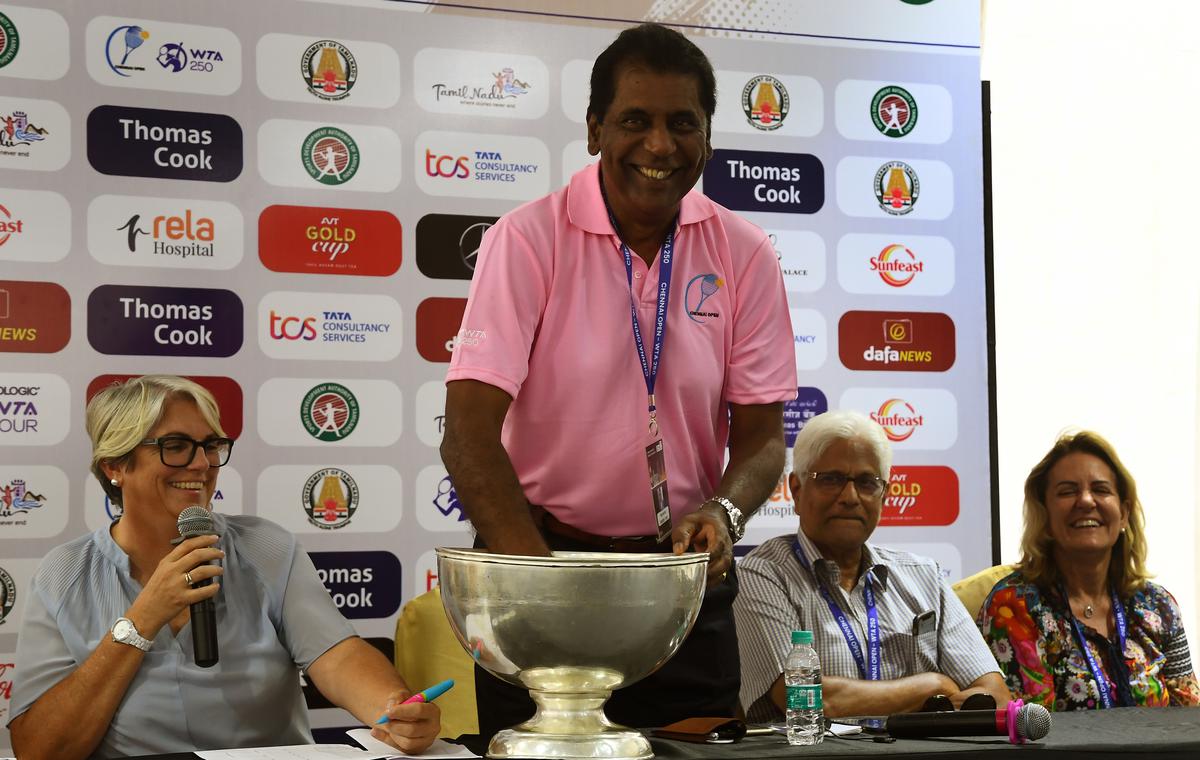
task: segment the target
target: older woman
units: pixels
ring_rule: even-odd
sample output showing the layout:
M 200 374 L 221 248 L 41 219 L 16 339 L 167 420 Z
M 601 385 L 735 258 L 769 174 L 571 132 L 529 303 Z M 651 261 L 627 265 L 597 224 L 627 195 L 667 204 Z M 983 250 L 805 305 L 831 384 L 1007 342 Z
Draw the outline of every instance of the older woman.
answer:
M 1000 664 L 1013 695 L 1057 711 L 1139 705 L 1200 705 L 1200 689 L 1192 666 L 1180 611 L 1172 595 L 1147 579 L 1143 513 L 1134 482 L 1109 443 L 1095 433 L 1085 431 L 1063 436 L 1033 469 L 1025 482 L 1023 556 L 1017 570 L 996 584 L 982 607 L 977 622 Z
M 11 740 L 22 760 L 123 756 L 217 748 L 312 743 L 300 681 L 300 669 L 332 701 L 369 725 L 385 715 L 390 719 L 373 730 L 376 736 L 406 752 L 429 747 L 439 730 L 439 711 L 434 704 L 400 704 L 409 692 L 386 658 L 359 638 L 333 604 L 308 557 L 290 533 L 260 517 L 212 515 L 215 535 L 190 538 L 175 545 L 177 516 L 187 507 L 208 505 L 216 487 L 218 468 L 228 462 L 233 443 L 221 430 L 217 405 L 209 392 L 192 381 L 172 376 L 145 376 L 102 390 L 87 407 L 87 428 L 93 444 L 92 471 L 124 515 L 106 527 L 54 549 L 43 559 L 29 590 L 16 660 L 20 663 L 12 697 Z M 189 605 L 210 597 L 215 603 L 220 659 L 213 667 L 201 668 L 193 661 Z

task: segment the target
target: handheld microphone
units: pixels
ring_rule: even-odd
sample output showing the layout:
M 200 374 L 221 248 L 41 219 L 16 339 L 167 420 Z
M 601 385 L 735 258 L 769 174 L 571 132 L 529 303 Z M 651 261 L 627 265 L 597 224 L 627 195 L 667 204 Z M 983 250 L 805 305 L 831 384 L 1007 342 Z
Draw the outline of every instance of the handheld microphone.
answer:
M 915 738 L 969 736 L 1008 736 L 1010 741 L 1015 744 L 1043 738 L 1049 731 L 1052 717 L 1047 709 L 1037 704 L 1025 704 L 1020 700 L 1013 700 L 1005 709 L 902 713 L 889 716 L 886 722 L 886 729 L 889 735 L 896 738 Z
M 214 601 L 211 597 L 189 605 L 192 629 L 194 660 L 198 666 L 207 668 L 217 663 L 219 659 L 218 644 L 216 630 L 216 613 Z M 177 526 L 180 536 L 184 539 L 214 534 L 212 517 L 210 512 L 202 506 L 191 506 L 182 510 L 177 519 Z M 213 579 L 207 578 L 192 584 L 192 589 L 210 585 Z

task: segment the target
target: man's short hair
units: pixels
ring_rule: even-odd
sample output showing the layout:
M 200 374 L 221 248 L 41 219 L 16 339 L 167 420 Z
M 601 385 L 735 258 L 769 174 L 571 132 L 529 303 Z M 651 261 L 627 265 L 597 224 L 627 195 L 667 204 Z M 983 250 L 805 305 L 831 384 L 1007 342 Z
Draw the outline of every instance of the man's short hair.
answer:
M 832 410 L 810 418 L 796 438 L 793 449 L 793 471 L 799 473 L 807 472 L 832 444 L 839 440 L 858 440 L 867 444 L 874 453 L 881 471 L 879 476 L 887 480 L 890 474 L 892 452 L 885 433 L 880 425 L 861 413 L 853 410 Z
M 622 67 L 629 64 L 640 64 L 655 72 L 689 75 L 696 78 L 700 102 L 706 113 L 709 133 L 716 104 L 716 81 L 712 65 L 704 53 L 680 32 L 655 23 L 647 23 L 624 30 L 597 58 L 592 69 L 590 84 L 590 96 L 587 112 L 588 117 L 593 115 L 602 122 L 615 96 L 617 75 Z

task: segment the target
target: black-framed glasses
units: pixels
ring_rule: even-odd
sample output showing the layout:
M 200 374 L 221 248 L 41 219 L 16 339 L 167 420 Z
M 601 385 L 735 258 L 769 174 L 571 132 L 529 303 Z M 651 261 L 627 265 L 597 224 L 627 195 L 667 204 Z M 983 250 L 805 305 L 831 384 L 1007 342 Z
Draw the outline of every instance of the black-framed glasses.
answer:
M 825 472 L 810 472 L 806 473 L 821 490 L 832 493 L 840 493 L 848 482 L 853 482 L 857 493 L 862 497 L 875 497 L 881 494 L 887 485 L 887 481 L 879 477 L 867 474 L 852 477 L 845 473 L 836 471 L 827 471 Z
M 224 466 L 229 460 L 234 440 L 227 438 L 210 438 L 199 442 L 187 436 L 171 435 L 142 441 L 140 445 L 154 445 L 158 447 L 161 461 L 164 465 L 171 467 L 188 467 L 194 458 L 197 450 L 202 448 L 209 465 L 215 467 Z

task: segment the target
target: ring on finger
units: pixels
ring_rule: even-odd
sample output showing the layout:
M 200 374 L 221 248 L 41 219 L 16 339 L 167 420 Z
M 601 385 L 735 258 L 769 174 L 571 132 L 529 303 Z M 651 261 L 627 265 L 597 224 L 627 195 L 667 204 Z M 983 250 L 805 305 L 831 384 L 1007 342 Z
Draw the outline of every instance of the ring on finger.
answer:
M 184 574 L 185 581 L 189 587 L 195 584 L 192 577 L 190 571 L 185 571 Z

